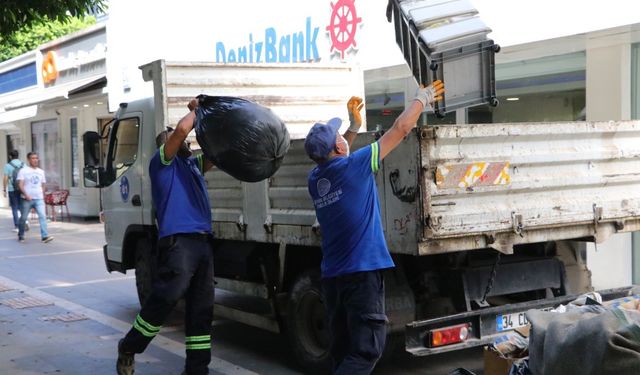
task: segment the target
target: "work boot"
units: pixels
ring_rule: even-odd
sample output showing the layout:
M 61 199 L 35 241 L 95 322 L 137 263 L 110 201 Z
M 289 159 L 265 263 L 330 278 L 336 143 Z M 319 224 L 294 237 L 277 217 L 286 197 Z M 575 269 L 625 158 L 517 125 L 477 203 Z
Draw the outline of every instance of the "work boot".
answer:
M 135 371 L 134 353 L 129 353 L 123 352 L 121 348 L 123 340 L 122 338 L 118 344 L 118 351 L 117 368 L 116 366 L 117 371 L 117 375 L 133 375 Z

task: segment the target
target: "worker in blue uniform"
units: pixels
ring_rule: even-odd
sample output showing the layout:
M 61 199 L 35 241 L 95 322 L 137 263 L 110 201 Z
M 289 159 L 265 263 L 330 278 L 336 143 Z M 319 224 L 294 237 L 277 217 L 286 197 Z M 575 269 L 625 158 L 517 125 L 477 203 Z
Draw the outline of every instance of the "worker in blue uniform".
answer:
M 310 130 L 305 140 L 305 149 L 308 156 L 318 164 L 308 175 L 308 190 L 312 198 L 322 235 L 321 283 L 325 306 L 330 326 L 330 349 L 334 374 L 355 375 L 371 373 L 382 354 L 385 344 L 387 318 L 385 314 L 384 284 L 382 270 L 394 267 L 384 236 L 375 178 L 381 162 L 412 130 L 424 109 L 442 98 L 444 87 L 442 82 L 436 81 L 427 87 L 419 87 L 415 98 L 396 120 L 391 128 L 377 141 L 350 153 L 350 148 L 362 124 L 360 111 L 363 105 L 361 98 L 352 97 L 347 104 L 351 125 L 342 136 L 339 132 L 342 120 L 334 118 L 325 123 L 317 123 Z
M 183 374 L 196 375 L 207 374 L 211 355 L 211 327 L 214 298 L 213 256 L 211 224 L 212 220 L 207 189 L 203 174 L 214 165 L 201 155 L 193 157 L 185 139 L 194 126 L 197 98 L 189 103 L 190 112 L 180 120 L 174 130 L 169 128 L 158 135 L 156 141 L 158 148 L 149 165 L 153 201 L 159 231 L 158 250 L 158 266 L 151 292 L 135 320 L 131 329 L 118 344 L 117 374 L 130 375 L 134 373 L 134 354 L 142 353 L 150 342 L 160 331 L 162 325 L 180 298 L 185 297 L 186 306 L 185 323 L 186 362 Z

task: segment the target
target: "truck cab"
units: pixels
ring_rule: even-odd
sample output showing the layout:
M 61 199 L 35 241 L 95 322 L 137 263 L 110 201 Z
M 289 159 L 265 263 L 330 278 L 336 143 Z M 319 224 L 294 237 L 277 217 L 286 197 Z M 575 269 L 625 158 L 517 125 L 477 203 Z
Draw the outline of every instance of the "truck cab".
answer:
M 104 257 L 108 272 L 115 271 L 124 272 L 135 267 L 135 244 L 140 241 L 153 241 L 157 230 L 153 219 L 150 183 L 147 177 L 149 160 L 155 151 L 155 126 L 143 126 L 143 124 L 155 124 L 155 114 L 152 99 L 144 99 L 128 103 L 122 103 L 111 122 L 102 129 L 102 135 L 95 132 L 88 132 L 84 134 L 85 152 L 91 155 L 86 159 L 94 162 L 84 167 L 84 180 L 87 187 L 100 187 L 101 217 L 105 224 L 105 236 Z

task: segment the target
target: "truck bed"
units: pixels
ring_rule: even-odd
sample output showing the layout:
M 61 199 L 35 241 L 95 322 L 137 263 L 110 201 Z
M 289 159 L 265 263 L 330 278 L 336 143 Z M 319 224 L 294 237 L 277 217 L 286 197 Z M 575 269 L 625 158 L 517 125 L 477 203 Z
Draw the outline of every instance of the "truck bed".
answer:
M 421 255 L 491 247 L 509 254 L 514 244 L 581 238 L 603 241 L 614 232 L 640 230 L 640 121 L 615 122 L 515 123 L 505 124 L 453 125 L 417 128 L 384 161 L 377 180 L 387 241 L 393 253 Z M 217 170 L 207 176 L 217 236 L 226 239 L 319 246 L 321 229 L 317 227 L 312 204 L 308 196 L 306 177 L 313 165 L 304 152 L 302 140 L 294 140 L 281 168 L 272 178 L 255 184 L 241 183 Z M 354 149 L 375 141 L 375 133 L 360 133 Z
M 567 239 L 581 239 L 603 241 L 613 233 L 640 230 L 640 121 L 613 121 L 605 122 L 508 123 L 426 126 L 415 129 L 384 161 L 376 177 L 386 238 L 393 254 L 423 255 L 488 248 L 511 254 L 513 245 Z M 243 97 L 269 107 L 284 120 L 293 138 L 302 138 L 315 121 L 324 121 L 333 116 L 343 117 L 346 128 L 346 101 L 352 95 L 363 95 L 362 73 L 346 65 L 326 66 L 311 64 L 250 64 L 176 63 L 157 61 L 141 67 L 145 80 L 154 82 L 157 132 L 167 125 L 174 125 L 184 114 L 189 99 L 201 93 Z M 218 170 L 206 174 L 217 238 L 305 246 L 319 246 L 321 234 L 307 190 L 307 175 L 314 165 L 305 154 L 302 139 L 294 139 L 280 169 L 272 178 L 256 183 L 242 183 Z M 375 141 L 376 134 L 360 132 L 353 150 Z

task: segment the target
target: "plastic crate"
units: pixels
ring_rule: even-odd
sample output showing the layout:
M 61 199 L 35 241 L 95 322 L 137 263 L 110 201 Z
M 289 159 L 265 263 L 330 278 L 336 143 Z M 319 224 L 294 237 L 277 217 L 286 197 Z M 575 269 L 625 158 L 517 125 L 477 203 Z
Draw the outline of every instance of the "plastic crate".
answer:
M 444 3 L 438 3 L 430 0 L 414 1 L 390 0 L 387 14 L 389 21 L 393 20 L 395 31 L 396 41 L 418 84 L 427 85 L 438 78 L 445 83 L 445 92 L 443 101 L 436 104 L 434 111 L 438 115 L 464 108 L 483 104 L 498 105 L 495 87 L 495 54 L 501 48 L 486 36 L 491 30 L 477 17 L 477 13 L 466 0 L 452 1 Z

